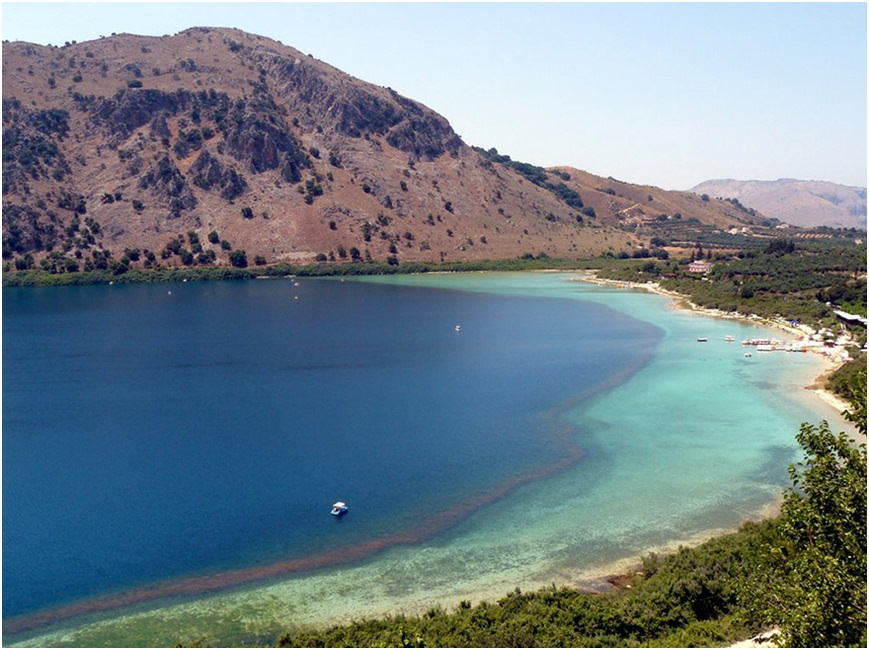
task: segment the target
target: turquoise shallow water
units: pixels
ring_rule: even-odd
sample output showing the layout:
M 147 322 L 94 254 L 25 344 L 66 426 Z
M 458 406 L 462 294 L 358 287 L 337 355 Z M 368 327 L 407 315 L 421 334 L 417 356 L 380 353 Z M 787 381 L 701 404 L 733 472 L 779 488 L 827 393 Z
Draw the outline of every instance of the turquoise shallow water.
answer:
M 203 637 L 238 643 L 271 641 L 283 631 L 307 625 L 396 610 L 415 611 L 437 602 L 451 606 L 463 598 L 496 597 L 518 585 L 527 588 L 556 581 L 583 584 L 620 561 L 650 550 L 734 526 L 773 503 L 787 479 L 785 466 L 798 455 L 794 438 L 799 422 L 835 416 L 800 390 L 822 369 L 818 359 L 805 355 L 757 355 L 745 360 L 741 346 L 723 342 L 727 333 L 739 340 L 760 333 L 754 326 L 673 310 L 668 299 L 646 294 L 608 289 L 569 281 L 571 274 L 455 274 L 369 279 L 374 282 L 500 294 L 588 300 L 602 303 L 659 327 L 664 334 L 654 359 L 622 385 L 576 405 L 568 415 L 584 433 L 578 442 L 586 455 L 577 465 L 557 475 L 525 486 L 478 512 L 445 533 L 421 543 L 395 547 L 368 560 L 183 602 L 163 602 L 64 623 L 27 638 L 11 639 L 30 645 L 164 645 Z M 696 343 L 697 336 L 709 337 L 709 344 Z

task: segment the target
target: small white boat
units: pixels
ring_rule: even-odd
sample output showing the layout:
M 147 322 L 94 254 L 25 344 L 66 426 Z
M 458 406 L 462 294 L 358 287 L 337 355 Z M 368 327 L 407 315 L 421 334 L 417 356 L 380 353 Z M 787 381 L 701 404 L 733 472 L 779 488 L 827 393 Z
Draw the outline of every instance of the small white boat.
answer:
M 704 337 L 699 337 L 695 340 L 697 340 L 697 342 L 708 342 L 708 338 Z
M 731 335 L 727 335 L 724 340 L 727 342 L 734 342 L 735 340 L 735 338 Z
M 751 358 L 752 354 L 750 353 L 745 353 L 744 357 L 745 356 L 747 358 Z
M 454 330 L 457 332 L 461 331 L 462 327 L 459 325 L 455 325 Z
M 347 513 L 349 507 L 343 502 L 337 502 L 333 504 L 330 514 L 334 516 L 340 517 Z

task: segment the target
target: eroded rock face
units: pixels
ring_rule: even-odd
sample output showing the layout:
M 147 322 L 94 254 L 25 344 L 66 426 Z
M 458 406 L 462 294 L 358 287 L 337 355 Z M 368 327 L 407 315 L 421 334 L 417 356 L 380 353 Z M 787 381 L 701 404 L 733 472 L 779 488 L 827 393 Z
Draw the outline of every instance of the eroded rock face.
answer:
M 161 154 L 156 163 L 140 180 L 139 185 L 140 189 L 149 189 L 157 198 L 167 202 L 172 215 L 176 217 L 184 210 L 191 210 L 196 207 L 197 202 L 188 185 L 185 177 L 172 162 L 167 154 Z
M 419 158 L 432 160 L 448 152 L 453 153 L 457 151 L 460 145 L 461 141 L 448 125 L 430 116 L 418 118 L 412 118 L 402 123 L 390 131 L 386 138 L 388 143 L 394 147 L 411 154 Z
M 291 92 L 307 104 L 317 108 L 317 115 L 322 119 L 330 121 L 337 132 L 356 139 L 372 135 L 385 136 L 388 143 L 395 148 L 420 158 L 433 160 L 447 152 L 454 153 L 461 144 L 461 140 L 443 117 L 390 89 L 369 90 L 362 86 L 342 82 L 305 63 L 285 59 L 273 63 L 277 75 L 283 84 L 284 92 Z
M 286 109 L 278 106 L 269 95 L 260 90 L 256 98 L 248 103 L 236 102 L 232 119 L 225 129 L 224 152 L 238 160 L 246 163 L 252 173 L 257 174 L 279 168 L 281 175 L 288 182 L 297 183 L 302 179 L 302 170 L 312 167 L 310 161 L 291 131 L 285 117 Z
M 231 167 L 224 167 L 216 157 L 211 155 L 207 150 L 201 153 L 190 169 L 190 173 L 193 177 L 193 184 L 207 191 L 217 190 L 222 198 L 230 201 L 242 195 L 247 190 L 247 184 L 244 178 Z
M 114 143 L 118 144 L 139 128 L 150 123 L 152 133 L 160 137 L 170 137 L 171 133 L 166 119 L 177 116 L 184 117 L 194 128 L 204 121 L 214 122 L 218 128 L 225 128 L 234 104 L 227 94 L 212 89 L 193 92 L 181 89 L 171 92 L 154 89 L 121 89 L 111 98 L 104 97 L 84 96 L 76 93 L 72 95 L 80 110 L 89 114 L 93 122 L 104 127 L 115 136 Z
M 256 115 L 247 115 L 240 124 L 230 130 L 226 138 L 226 152 L 238 160 L 246 162 L 253 173 L 259 173 L 276 168 L 282 163 L 282 154 L 295 150 L 296 146 L 291 137 L 281 125 L 272 123 Z
M 176 115 L 180 108 L 178 93 L 166 93 L 158 90 L 148 89 L 146 90 L 120 90 L 113 99 L 101 98 L 94 107 L 93 114 L 95 119 L 105 124 L 114 133 L 126 137 L 136 129 L 150 122 L 157 115 L 161 114 Z

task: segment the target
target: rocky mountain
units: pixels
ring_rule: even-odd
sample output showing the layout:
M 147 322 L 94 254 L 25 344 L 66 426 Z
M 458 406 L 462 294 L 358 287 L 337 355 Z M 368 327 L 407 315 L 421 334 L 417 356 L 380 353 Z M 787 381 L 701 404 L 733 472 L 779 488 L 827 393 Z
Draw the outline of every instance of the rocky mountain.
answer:
M 792 179 L 781 179 L 770 181 L 720 179 L 706 181 L 692 188 L 692 192 L 719 197 L 736 198 L 745 205 L 790 224 L 803 227 L 827 226 L 832 227 L 867 229 L 867 213 L 866 188 L 841 185 L 824 181 L 807 181 Z
M 752 216 L 723 201 L 702 202 L 693 195 L 631 185 L 564 168 L 542 169 L 466 145 L 442 116 L 391 89 L 368 84 L 274 40 L 228 28 L 191 28 L 173 36 L 154 37 L 125 34 L 57 47 L 18 42 L 3 43 L 3 257 L 19 269 L 37 265 L 50 270 L 163 265 L 292 262 L 353 259 L 435 261 L 514 257 L 529 253 L 571 257 L 628 249 L 640 239 L 622 226 L 632 215 L 679 211 L 722 226 L 750 221 Z

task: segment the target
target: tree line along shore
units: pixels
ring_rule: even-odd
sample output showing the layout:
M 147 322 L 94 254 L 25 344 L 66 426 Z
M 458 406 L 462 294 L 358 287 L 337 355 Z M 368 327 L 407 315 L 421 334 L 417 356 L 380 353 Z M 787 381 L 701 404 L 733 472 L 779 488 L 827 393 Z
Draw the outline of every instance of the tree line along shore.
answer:
M 363 262 L 259 265 L 251 267 L 219 266 L 187 266 L 150 269 L 128 268 L 123 265 L 105 269 L 71 272 L 35 270 L 3 271 L 3 287 L 29 287 L 276 278 L 291 276 L 315 277 L 485 271 L 595 270 L 598 277 L 616 281 L 650 283 L 682 296 L 701 307 L 734 313 L 794 321 L 829 330 L 842 328 L 835 313 L 837 309 L 866 317 L 866 249 L 842 238 L 794 243 L 786 239 L 772 239 L 763 249 L 745 250 L 726 255 L 699 244 L 679 260 L 666 255 L 650 258 L 649 249 L 582 259 L 552 259 L 545 255 L 525 254 L 521 258 L 443 263 L 401 262 Z M 866 328 L 858 326 L 848 326 L 850 344 L 846 346 L 851 361 L 831 374 L 826 387 L 841 397 L 847 397 L 847 378 L 865 365 Z M 707 270 L 692 272 L 696 260 L 703 260 Z
M 784 647 L 866 647 L 866 445 L 856 445 L 845 433 L 834 433 L 826 422 L 803 424 L 796 436 L 804 454 L 803 460 L 789 467 L 793 487 L 786 490 L 779 516 L 759 523 L 745 523 L 739 531 L 665 557 L 645 556 L 636 572 L 613 579 L 614 589 L 600 594 L 554 586 L 527 594 L 518 589 L 495 602 L 460 602 L 451 611 L 437 606 L 417 616 L 396 615 L 286 634 L 277 640 L 278 647 L 714 647 L 727 645 L 775 629 L 775 642 Z M 866 434 L 866 368 L 847 381 L 852 405 L 845 415 L 862 435 Z
M 780 515 L 770 520 L 746 524 L 737 532 L 664 557 L 648 556 L 636 572 L 620 578 L 612 592 L 597 594 L 556 586 L 530 593 L 514 591 L 496 602 L 459 602 L 453 611 L 435 607 L 420 616 L 393 616 L 286 634 L 276 644 L 291 647 L 527 647 L 642 647 L 722 646 L 777 626 L 781 631 L 778 644 L 797 647 L 866 646 L 866 448 L 822 424 L 804 423 L 797 435 L 805 460 L 789 468 L 794 487 L 786 491 Z M 633 283 L 655 283 L 704 307 L 729 312 L 787 319 L 827 327 L 841 327 L 834 310 L 866 315 L 866 250 L 852 247 L 795 246 L 776 241 L 762 251 L 716 260 L 704 272 L 689 271 L 690 260 L 656 259 L 611 256 L 578 260 L 558 260 L 530 255 L 516 259 L 439 264 L 366 262 L 329 264 L 170 268 L 142 270 L 53 273 L 32 270 L 4 272 L 3 286 L 47 286 L 272 278 L 291 276 L 336 276 L 475 271 L 596 270 L 598 277 Z M 831 374 L 827 387 L 851 402 L 846 417 L 866 436 L 866 329 L 849 326 L 853 360 Z
M 462 602 L 454 609 L 433 608 L 419 616 L 390 616 L 319 629 L 286 634 L 277 641 L 280 647 L 699 647 L 725 646 L 776 628 L 775 642 L 784 647 L 866 647 L 866 446 L 821 424 L 803 423 L 796 437 L 804 453 L 803 461 L 788 467 L 793 486 L 785 492 L 780 515 L 759 523 L 747 523 L 738 531 L 664 557 L 646 556 L 639 571 L 616 579 L 614 591 L 597 594 L 555 586 L 528 594 L 517 589 L 496 602 Z M 623 260 L 598 267 L 598 277 L 634 282 L 655 282 L 703 307 L 803 321 L 818 326 L 838 327 L 833 299 L 866 316 L 865 252 L 812 250 L 802 256 L 789 246 L 776 244 L 768 250 L 700 274 L 681 273 L 673 262 Z M 836 369 L 827 379 L 827 387 L 850 402 L 845 416 L 866 439 L 866 331 L 857 327 L 850 330 L 852 360 Z
M 325 627 L 314 627 L 288 632 L 275 640 L 276 647 L 723 647 L 763 634 L 782 647 L 867 647 L 866 519 L 867 505 L 866 443 L 858 444 L 843 432 L 837 433 L 825 422 L 803 423 L 795 436 L 803 452 L 803 460 L 788 467 L 792 486 L 785 490 L 779 515 L 760 522 L 746 522 L 738 531 L 665 556 L 647 554 L 633 572 L 611 578 L 612 589 L 597 594 L 559 585 L 525 593 L 518 587 L 497 601 L 461 601 L 451 608 L 433 607 L 419 615 L 389 615 Z M 866 438 L 866 365 L 840 378 L 850 405 L 844 416 Z M 219 646 L 220 639 L 205 636 L 186 646 Z

